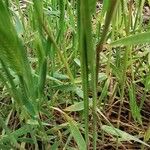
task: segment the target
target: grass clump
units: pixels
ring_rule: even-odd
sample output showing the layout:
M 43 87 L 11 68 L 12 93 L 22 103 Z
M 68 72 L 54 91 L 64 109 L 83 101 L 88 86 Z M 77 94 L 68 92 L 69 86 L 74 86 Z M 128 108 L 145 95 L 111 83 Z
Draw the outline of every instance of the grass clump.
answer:
M 0 105 L 1 109 L 0 114 L 0 149 L 69 149 L 78 149 L 82 150 L 91 149 L 149 149 L 150 145 L 150 113 L 149 109 L 150 105 L 149 99 L 150 81 L 149 71 L 150 67 L 149 58 L 150 36 L 149 25 L 150 7 L 149 1 L 144 0 L 138 1 L 110 0 L 112 1 L 80 0 L 62 0 L 22 1 L 14 0 L 6 1 L 2 0 L 0 3 Z

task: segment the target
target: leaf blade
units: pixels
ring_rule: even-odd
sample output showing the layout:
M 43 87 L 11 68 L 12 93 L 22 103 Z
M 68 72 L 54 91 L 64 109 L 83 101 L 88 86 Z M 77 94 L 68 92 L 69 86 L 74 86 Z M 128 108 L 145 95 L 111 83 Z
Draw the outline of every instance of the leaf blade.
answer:
M 126 46 L 131 45 L 142 44 L 149 43 L 150 41 L 150 32 L 144 32 L 146 33 L 141 33 L 134 35 L 128 36 L 124 38 L 119 39 L 119 40 L 114 41 L 109 45 L 111 46 L 115 46 L 113 47 L 120 46 Z

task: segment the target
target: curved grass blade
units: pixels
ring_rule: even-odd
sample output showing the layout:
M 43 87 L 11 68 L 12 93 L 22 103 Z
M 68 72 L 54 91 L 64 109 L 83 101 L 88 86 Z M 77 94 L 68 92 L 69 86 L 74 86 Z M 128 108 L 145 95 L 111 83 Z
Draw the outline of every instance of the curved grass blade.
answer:
M 78 102 L 64 109 L 64 111 L 66 111 L 73 112 L 80 111 L 84 110 L 84 102 L 82 101 L 83 102 Z M 92 100 L 89 100 L 89 107 L 92 107 Z
M 4 62 L 7 67 L 12 69 L 18 76 L 22 76 L 23 77 L 23 81 L 26 85 L 28 92 L 32 93 L 32 75 L 29 63 L 26 52 L 21 41 L 20 40 L 17 35 L 17 33 L 14 27 L 9 13 L 3 2 L 4 1 L 0 1 L 0 40 L 0 59 Z
M 120 141 L 135 141 L 144 145 L 148 147 L 150 147 L 150 145 L 149 145 L 146 143 L 142 141 L 136 137 L 125 132 L 119 129 L 111 127 L 112 126 L 103 125 L 101 129 L 103 130 L 109 134 L 119 137 L 120 137 Z
M 68 121 L 69 125 L 72 135 L 74 138 L 78 146 L 79 150 L 86 150 L 87 148 L 85 141 L 77 125 L 77 122 L 75 121 L 65 113 L 61 110 L 58 108 L 52 107 L 52 109 L 59 111 L 62 115 L 63 113 L 64 118 Z
M 142 33 L 126 37 L 112 42 L 110 45 L 111 46 L 123 46 L 134 45 L 141 44 L 150 43 L 150 32 L 145 32 L 147 33 Z

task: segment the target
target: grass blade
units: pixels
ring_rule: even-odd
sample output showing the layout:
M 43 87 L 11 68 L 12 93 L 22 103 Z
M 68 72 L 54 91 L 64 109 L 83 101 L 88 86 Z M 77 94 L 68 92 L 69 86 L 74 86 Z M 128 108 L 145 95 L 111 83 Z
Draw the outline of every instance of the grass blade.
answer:
M 102 127 L 102 131 L 103 130 L 109 134 L 119 137 L 120 137 L 120 141 L 135 141 L 144 145 L 148 147 L 150 147 L 150 145 L 149 145 L 146 143 L 137 138 L 136 137 L 129 134 L 123 131 L 122 131 L 119 129 L 111 127 L 112 126 L 103 125 Z
M 134 45 L 141 44 L 145 44 L 150 42 L 150 32 L 145 32 L 147 33 L 141 33 L 134 35 L 129 36 L 115 41 L 110 44 L 110 46 L 125 46 Z

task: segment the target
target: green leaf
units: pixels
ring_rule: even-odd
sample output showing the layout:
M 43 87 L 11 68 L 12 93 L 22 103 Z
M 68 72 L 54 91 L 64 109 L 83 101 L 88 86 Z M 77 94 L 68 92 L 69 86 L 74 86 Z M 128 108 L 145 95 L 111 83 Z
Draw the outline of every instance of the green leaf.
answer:
M 25 50 L 22 43 L 19 38 L 18 39 L 17 33 L 12 23 L 12 21 L 9 14 L 8 10 L 5 6 L 1 0 L 0 3 L 0 34 L 0 57 L 7 65 L 8 66 L 12 68 L 18 75 L 23 75 L 21 76 L 29 75 L 30 69 L 29 64 Z
M 16 140 L 22 136 L 28 134 L 26 133 L 30 133 L 33 129 L 32 126 L 30 126 L 26 125 L 22 127 L 15 131 L 11 133 L 9 134 L 11 135 L 7 135 L 1 136 L 1 138 L 0 142 L 4 143 L 10 141 L 12 141 L 12 137 L 16 139 Z
M 137 104 L 136 99 L 135 89 L 134 89 L 133 85 L 129 87 L 129 94 L 130 102 L 129 102 L 131 110 L 132 116 L 133 117 L 135 121 L 137 121 L 141 124 L 142 124 L 142 120 L 140 112 L 140 109 Z
M 43 1 L 41 1 L 33 0 L 33 2 L 36 13 L 39 23 L 42 23 L 43 15 Z
M 104 100 L 108 93 L 109 83 L 110 83 L 110 79 L 108 78 L 105 83 L 100 96 L 99 101 L 100 99 L 100 105 L 103 100 Z
M 95 12 L 96 8 L 96 0 L 89 0 L 90 12 L 93 13 Z
M 75 121 L 64 112 L 58 108 L 52 107 L 52 109 L 54 109 L 58 111 L 62 114 L 63 114 L 64 118 L 66 119 L 69 124 L 69 125 L 71 132 L 71 133 L 75 140 L 78 146 L 79 150 L 86 150 L 87 148 L 85 141 L 79 129 L 76 121 Z
M 39 91 L 39 97 L 41 98 L 43 96 L 46 79 L 47 69 L 47 60 L 45 57 L 40 67 L 39 79 L 38 88 L 39 88 L 38 93 Z
M 15 28 L 18 34 L 18 36 L 21 36 L 22 33 L 23 35 L 24 29 L 20 19 L 19 18 L 16 14 L 14 14 L 15 16 Z
M 31 138 L 26 138 L 22 137 L 24 138 L 18 138 L 18 141 L 21 142 L 27 143 L 34 144 L 34 140 Z
M 148 63 L 150 67 L 150 52 L 148 52 Z
M 101 82 L 107 79 L 107 75 L 104 73 L 99 73 L 98 76 L 98 81 Z
M 75 58 L 74 61 L 79 67 L 81 67 L 81 63 L 79 59 L 77 58 Z
M 51 145 L 51 150 L 58 150 L 58 148 L 60 143 L 57 141 L 56 140 L 52 146 Z
M 81 98 L 83 98 L 83 90 L 82 89 L 77 87 L 75 91 L 76 94 Z
M 73 112 L 84 110 L 84 101 L 80 102 L 77 102 L 74 104 L 64 109 L 64 111 L 68 111 Z M 91 108 L 92 104 L 92 100 L 89 100 L 89 105 Z
M 23 44 L 19 38 L 15 29 L 12 22 L 11 16 L 6 6 L 3 2 L 4 1 L 0 1 L 0 43 L 0 58 L 1 62 L 0 63 L 4 62 L 3 69 L 4 73 L 7 74 L 7 77 L 10 82 L 10 78 L 8 77 L 8 72 L 11 68 L 10 77 L 11 75 L 13 80 L 14 76 L 12 73 L 13 72 L 19 79 L 22 78 L 22 84 L 24 85 L 20 85 L 26 87 L 21 91 L 28 91 L 31 95 L 32 91 L 32 74 L 29 62 L 26 51 L 23 45 Z M 11 93 L 13 94 L 13 96 L 18 94 L 15 93 Z M 14 97 L 15 100 L 19 98 Z M 19 97 L 21 99 L 22 99 L 20 95 Z M 12 92 L 14 92 L 13 89 Z M 5 68 L 4 66 L 5 64 Z
M 150 90 L 150 76 L 148 74 L 147 77 L 145 79 L 145 87 L 146 91 Z
M 109 0 L 104 0 L 103 3 L 101 13 L 100 19 L 101 18 L 100 20 L 104 18 L 103 17 L 109 8 L 110 2 Z
M 149 145 L 146 143 L 140 140 L 136 137 L 129 134 L 121 130 L 110 126 L 104 125 L 103 125 L 101 129 L 103 130 L 109 134 L 119 137 L 121 138 L 118 140 L 123 141 L 135 141 L 144 145 L 148 147 L 150 147 L 150 145 Z
M 79 150 L 86 150 L 86 145 L 85 141 L 82 136 L 77 126 L 77 124 L 72 118 L 68 117 L 67 116 L 68 120 L 67 118 L 70 128 L 71 132 L 75 140 L 76 141 L 79 148 Z
M 13 148 L 9 145 L 1 144 L 0 142 L 0 148 L 3 150 L 10 149 Z
M 146 132 L 144 137 L 144 141 L 149 141 L 150 139 L 150 126 L 149 126 Z
M 60 84 L 62 85 L 53 86 L 52 88 L 57 90 L 66 91 L 66 92 L 71 91 L 75 91 L 76 89 L 74 85 L 72 84 Z
M 126 37 L 112 42 L 110 45 L 113 46 L 126 46 L 131 45 L 142 44 L 149 43 L 150 41 L 150 32 L 145 32 L 147 33 L 142 33 Z
M 62 74 L 58 72 L 55 72 L 54 75 L 54 77 L 61 80 L 66 80 L 70 78 L 66 75 Z

